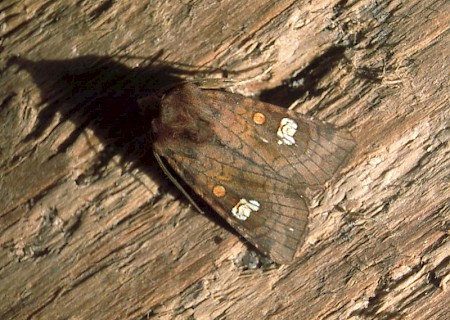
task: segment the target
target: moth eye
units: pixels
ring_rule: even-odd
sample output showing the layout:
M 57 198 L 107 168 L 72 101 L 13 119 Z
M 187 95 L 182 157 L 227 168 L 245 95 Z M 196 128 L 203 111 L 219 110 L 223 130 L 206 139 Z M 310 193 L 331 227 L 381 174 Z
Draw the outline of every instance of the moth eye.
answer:
M 264 114 L 258 112 L 253 115 L 253 120 L 255 124 L 261 125 L 265 123 L 266 119 Z
M 232 208 L 231 212 L 237 219 L 246 221 L 245 220 L 249 217 L 252 212 L 257 211 L 258 211 L 260 207 L 260 203 L 258 201 L 254 200 L 247 200 L 243 198 Z
M 298 127 L 297 123 L 293 120 L 289 118 L 283 118 L 280 123 L 280 125 L 277 132 L 277 136 L 281 139 L 278 142 L 278 144 L 294 145 L 295 143 L 294 135 L 297 131 Z
M 224 197 L 226 193 L 226 189 L 221 185 L 218 185 L 214 186 L 213 190 L 213 194 L 217 197 L 219 198 Z

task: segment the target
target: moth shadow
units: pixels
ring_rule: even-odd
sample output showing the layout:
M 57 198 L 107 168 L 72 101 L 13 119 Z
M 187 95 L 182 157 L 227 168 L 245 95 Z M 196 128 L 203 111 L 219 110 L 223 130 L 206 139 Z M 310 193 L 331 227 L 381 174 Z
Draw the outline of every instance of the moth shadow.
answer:
M 76 128 L 60 145 L 57 152 L 64 153 L 88 129 L 92 130 L 97 138 L 106 146 L 97 156 L 97 164 L 89 171 L 94 173 L 108 163 L 115 155 L 120 155 L 120 165 L 131 164 L 129 171 L 137 168 L 159 184 L 164 193 L 173 190 L 153 155 L 151 137 L 151 124 L 153 119 L 159 115 L 158 104 L 144 111 L 138 106 L 138 100 L 150 96 L 156 96 L 169 87 L 185 81 L 181 76 L 194 75 L 205 70 L 192 71 L 165 63 L 158 60 L 158 54 L 146 61 L 145 65 L 141 67 L 131 68 L 109 57 L 90 55 L 68 60 L 45 60 L 33 61 L 18 57 L 11 58 L 8 65 L 15 65 L 29 73 L 40 90 L 41 102 L 37 122 L 33 130 L 25 137 L 25 141 L 37 140 L 52 124 L 54 118 L 58 115 L 61 123 L 71 121 Z M 193 198 L 201 204 L 202 208 L 208 213 L 208 217 L 231 232 L 237 234 L 227 223 L 223 221 L 206 205 L 192 193 Z
M 107 146 L 113 148 L 107 148 L 99 154 L 100 166 L 106 163 L 117 154 L 121 154 L 122 163 L 131 161 L 145 171 L 148 166 L 148 160 L 152 159 L 151 152 L 151 147 L 145 139 L 150 129 L 151 119 L 144 119 L 136 101 L 142 97 L 152 94 L 166 85 L 180 80 L 177 75 L 182 71 L 151 61 L 146 67 L 133 69 L 115 61 L 111 58 L 91 55 L 68 60 L 48 60 L 32 61 L 21 58 L 15 58 L 9 63 L 17 65 L 28 72 L 40 89 L 41 101 L 37 123 L 32 132 L 26 136 L 25 141 L 31 141 L 40 137 L 51 124 L 55 116 L 59 114 L 61 122 L 70 121 L 74 123 L 76 129 L 59 145 L 58 152 L 65 152 L 79 137 L 88 127 Z M 142 165 L 147 162 L 147 166 Z
M 345 60 L 345 47 L 334 46 L 309 63 L 309 65 L 303 69 L 294 76 L 281 85 L 272 89 L 264 90 L 259 96 L 259 100 L 287 108 L 292 104 L 299 99 L 306 99 L 309 97 L 320 96 L 330 88 L 320 86 L 319 83 L 323 78 L 332 72 L 332 70 Z

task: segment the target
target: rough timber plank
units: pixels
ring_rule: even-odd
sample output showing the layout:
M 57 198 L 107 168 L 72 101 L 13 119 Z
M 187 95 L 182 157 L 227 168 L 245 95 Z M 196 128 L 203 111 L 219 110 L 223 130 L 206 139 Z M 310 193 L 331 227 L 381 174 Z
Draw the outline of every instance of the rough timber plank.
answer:
M 446 1 L 238 1 L 80 1 L 1 1 L 0 160 L 0 319 L 255 319 L 450 319 L 449 270 L 450 178 L 449 37 L 450 3 Z M 150 124 L 135 111 L 135 100 L 173 80 L 181 65 L 227 70 L 230 77 L 247 80 L 233 88 L 238 92 L 258 95 L 264 100 L 285 106 L 299 98 L 298 111 L 351 129 L 359 145 L 354 159 L 314 202 L 307 241 L 294 264 L 271 269 L 243 270 L 234 260 L 247 249 L 241 239 L 217 222 L 194 211 L 159 170 L 141 138 Z M 148 62 L 154 56 L 167 64 Z M 209 77 L 221 74 L 204 72 Z

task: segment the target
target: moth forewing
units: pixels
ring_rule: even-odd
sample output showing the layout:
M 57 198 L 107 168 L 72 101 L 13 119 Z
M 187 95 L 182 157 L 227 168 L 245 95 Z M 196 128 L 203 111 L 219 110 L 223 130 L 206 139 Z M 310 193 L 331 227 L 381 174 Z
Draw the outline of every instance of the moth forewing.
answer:
M 351 135 L 330 125 L 304 117 L 292 111 L 230 93 L 213 90 L 201 90 L 190 84 L 185 84 L 167 93 L 161 103 L 160 117 L 153 122 L 155 152 L 161 157 L 165 157 L 178 175 L 221 216 L 251 243 L 278 263 L 289 263 L 303 242 L 307 231 L 308 215 L 306 188 L 322 185 L 344 164 L 355 145 Z

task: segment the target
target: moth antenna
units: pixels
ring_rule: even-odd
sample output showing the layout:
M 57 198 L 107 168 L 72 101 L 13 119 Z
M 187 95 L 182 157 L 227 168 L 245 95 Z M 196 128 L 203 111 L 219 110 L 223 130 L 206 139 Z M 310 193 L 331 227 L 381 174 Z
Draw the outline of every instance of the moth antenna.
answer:
M 204 211 L 203 211 L 189 194 L 186 190 L 178 181 L 172 174 L 164 163 L 161 157 L 154 151 L 153 152 L 153 153 L 159 165 L 165 174 L 169 179 L 178 189 L 188 200 L 194 207 L 197 211 L 198 210 L 201 214 L 206 215 Z
M 204 78 L 202 79 L 198 79 L 188 80 L 188 82 L 195 84 L 200 88 L 203 89 L 210 90 L 221 89 L 231 87 L 236 83 L 237 83 L 237 80 L 229 79 Z
M 286 109 L 291 110 L 295 110 L 296 107 L 301 104 L 301 101 L 298 99 L 297 99 Z
M 240 80 L 230 79 L 205 78 L 201 79 L 194 79 L 192 80 L 186 79 L 186 82 L 189 82 L 195 84 L 200 88 L 206 90 L 228 89 L 238 85 L 244 85 L 251 82 L 255 81 L 259 79 L 263 79 L 269 74 L 272 69 L 271 65 L 261 73 L 255 76 Z
M 243 79 L 236 82 L 237 85 L 241 85 L 252 82 L 258 80 L 264 80 L 267 76 L 272 70 L 272 66 L 268 66 L 264 71 L 254 76 L 246 78 L 248 79 Z

